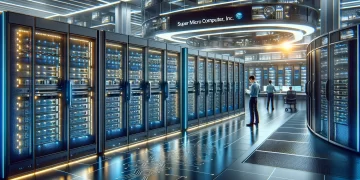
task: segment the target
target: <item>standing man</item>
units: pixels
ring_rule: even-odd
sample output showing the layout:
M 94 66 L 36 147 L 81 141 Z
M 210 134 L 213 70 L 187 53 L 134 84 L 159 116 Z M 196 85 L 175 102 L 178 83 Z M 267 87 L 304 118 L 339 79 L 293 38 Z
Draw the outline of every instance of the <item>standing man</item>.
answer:
M 255 81 L 255 76 L 250 76 L 249 79 L 250 83 L 252 83 L 250 90 L 250 99 L 249 103 L 250 115 L 250 123 L 246 125 L 249 126 L 258 125 L 259 121 L 259 116 L 257 108 L 257 100 L 260 89 L 260 88 L 259 84 Z M 254 115 L 256 119 L 256 122 L 254 122 Z
M 276 92 L 275 88 L 272 84 L 272 82 L 273 81 L 269 80 L 269 84 L 266 89 L 267 93 L 267 98 L 268 96 L 267 101 L 267 110 L 269 110 L 269 104 L 271 100 L 271 104 L 272 110 L 274 110 L 274 106 L 273 101 L 274 92 Z

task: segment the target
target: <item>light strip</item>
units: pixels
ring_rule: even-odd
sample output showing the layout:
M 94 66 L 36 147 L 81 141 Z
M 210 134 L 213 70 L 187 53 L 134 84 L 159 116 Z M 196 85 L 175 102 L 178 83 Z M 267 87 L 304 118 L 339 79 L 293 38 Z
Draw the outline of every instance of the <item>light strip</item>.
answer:
M 356 1 L 346 2 L 342 2 L 341 5 L 347 4 L 360 3 L 360 1 L 358 0 Z
M 2 20 L 1 23 L 2 35 L 1 33 L 2 45 L 2 50 L 1 48 L 2 54 L 2 60 L 0 63 L 2 63 L 1 78 L 2 79 L 1 82 L 2 82 L 1 86 L 2 90 L 0 90 L 2 98 L 1 99 L 1 108 L 2 106 L 1 112 L 2 110 L 1 117 L 2 115 L 1 120 L 2 125 L 1 134 L 2 138 L 1 151 L 2 162 L 1 163 L 2 169 L 1 167 L 2 174 L 2 178 L 5 178 L 5 169 L 6 165 L 5 160 L 5 134 L 6 136 L 5 130 L 6 122 L 4 121 L 7 121 L 6 116 L 5 103 L 6 103 L 5 99 L 6 95 L 6 80 L 5 76 L 6 76 L 5 70 L 6 54 L 5 48 L 6 42 L 5 44 L 6 39 L 5 32 L 5 15 L 3 12 L 1 15 Z
M 33 8 L 29 7 L 16 4 L 6 2 L 2 1 L 0 1 L 0 3 L 9 5 L 14 6 L 20 7 L 23 8 L 32 10 L 39 11 L 52 14 L 56 14 L 53 16 L 59 16 L 60 14 L 53 12 L 48 11 L 35 8 Z
M 74 2 L 85 5 L 89 6 L 94 7 L 94 5 L 85 3 L 78 0 L 68 0 Z
M 191 10 L 196 9 L 208 7 L 217 6 L 227 4 L 237 3 L 243 1 L 248 1 L 246 0 L 235 0 L 237 1 L 232 1 L 219 3 L 209 4 L 201 6 L 199 6 L 188 8 L 172 11 L 171 12 L 161 13 L 160 16 L 171 14 L 179 12 Z
M 36 3 L 41 4 L 47 6 L 58 8 L 71 11 L 75 11 L 76 10 L 66 8 L 59 6 L 57 6 L 45 3 L 32 0 L 26 0 L 34 3 Z
M 30 177 L 41 174 L 48 172 L 52 170 L 56 170 L 56 169 L 64 167 L 70 165 L 81 162 L 91 159 L 98 157 L 95 155 L 96 156 L 91 156 L 86 158 L 75 161 L 74 161 L 60 165 L 54 167 L 39 171 L 32 173 L 22 176 L 12 179 L 13 180 L 18 180 Z
M 52 0 L 60 3 L 67 4 L 73 6 L 77 6 L 78 7 L 83 8 L 83 6 L 77 5 L 72 3 L 64 2 L 61 0 Z
M 104 3 L 109 4 L 109 2 L 102 0 L 96 0 L 101 2 Z
M 110 25 L 115 25 L 115 23 L 108 23 L 99 25 L 93 26 L 89 27 L 91 28 L 93 28 L 100 27 Z
M 274 26 L 276 27 L 280 27 L 294 29 L 301 30 L 305 32 L 304 36 L 311 34 L 315 31 L 313 27 L 308 26 L 304 25 L 292 24 L 251 24 L 247 25 L 243 25 L 233 26 L 221 27 L 211 28 L 199 29 L 183 31 L 174 32 L 170 32 L 166 33 L 158 34 L 156 36 L 163 39 L 180 43 L 186 43 L 186 42 L 173 39 L 173 36 L 190 33 L 202 32 L 211 31 L 222 30 L 233 29 L 252 28 L 262 28 L 266 27 L 273 28 Z
M 141 24 L 137 23 L 131 22 L 131 24 L 138 25 L 139 26 L 143 26 Z
M 267 52 L 265 53 L 257 53 L 260 54 L 266 54 L 279 53 L 284 53 L 282 52 Z M 296 51 L 291 51 L 291 53 L 298 52 L 306 52 L 306 50 L 300 50 Z
M 300 41 L 303 37 L 303 33 L 299 31 L 291 30 L 287 30 L 269 29 L 263 29 L 259 30 L 255 29 L 254 30 L 250 30 L 236 31 L 224 32 L 216 33 L 204 34 L 188 37 L 191 38 L 197 38 L 203 36 L 221 35 L 226 34 L 242 33 L 253 32 L 265 32 L 270 31 L 281 32 L 285 32 L 292 33 L 294 35 L 295 39 L 289 42 L 290 43 Z
M 122 1 L 117 1 L 115 2 L 110 3 L 97 6 L 93 7 L 78 11 L 71 13 L 70 13 L 63 15 L 55 15 L 47 17 L 45 18 L 50 18 L 58 16 L 70 16 L 81 13 L 90 11 L 101 8 L 106 7 L 117 4 Z

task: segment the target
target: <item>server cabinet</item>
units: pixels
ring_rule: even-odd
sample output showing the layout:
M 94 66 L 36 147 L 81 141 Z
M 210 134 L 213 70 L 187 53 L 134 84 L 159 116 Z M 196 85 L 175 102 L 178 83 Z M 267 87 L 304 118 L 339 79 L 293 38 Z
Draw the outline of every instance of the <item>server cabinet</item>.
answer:
M 262 68 L 260 67 L 256 67 L 255 70 L 255 74 L 256 80 L 260 87 L 264 86 L 263 85 L 262 77 L 263 73 L 262 72 Z
M 214 57 L 215 59 L 215 54 L 209 53 L 208 52 L 208 56 L 206 68 L 206 75 L 207 73 L 206 80 L 206 101 L 207 117 L 206 121 L 209 121 L 214 118 L 215 114 L 215 98 L 216 84 L 214 78 L 215 74 L 214 72 L 215 66 L 215 62 Z
M 235 87 L 234 78 L 234 71 L 235 73 L 234 66 L 234 59 L 233 57 L 229 57 L 228 66 L 228 71 L 227 78 L 228 80 L 227 85 L 228 93 L 227 91 L 228 104 L 227 108 L 229 112 L 233 112 L 235 107 L 235 97 L 234 92 Z
M 166 111 L 167 129 L 167 133 L 171 133 L 173 132 L 180 131 L 181 129 L 180 114 L 180 99 L 179 92 L 180 84 L 179 86 L 180 62 L 180 54 L 181 48 L 178 46 L 167 44 L 167 48 L 166 73 L 166 78 L 169 94 L 168 92 L 168 96 L 166 100 Z
M 282 66 L 278 66 L 277 73 L 277 85 L 280 86 L 284 86 L 284 67 Z
M 263 85 L 261 86 L 267 86 L 269 81 L 269 68 L 268 67 L 264 67 L 263 70 Z M 264 87 L 260 87 L 261 89 Z
M 150 93 L 150 84 L 147 82 L 145 82 L 145 74 L 147 74 L 147 69 L 145 63 L 145 59 L 147 56 L 147 52 L 145 49 L 147 45 L 147 40 L 139 38 L 129 36 L 128 55 L 128 72 L 128 76 L 127 83 L 128 81 L 129 100 L 127 108 L 128 130 L 128 137 L 129 144 L 137 142 L 147 140 L 147 123 L 145 111 L 145 99 L 149 99 Z
M 222 76 L 221 72 L 222 68 L 222 61 L 221 63 L 222 56 L 220 55 L 215 55 L 214 72 L 214 83 L 215 81 L 214 90 L 214 102 L 215 118 L 221 116 L 222 108 L 222 99 L 224 98 L 222 92 L 223 92 L 222 85 L 223 85 L 221 79 L 222 81 Z
M 329 115 L 328 88 L 328 70 L 329 66 L 328 59 L 329 61 L 328 54 L 328 43 L 321 43 L 323 42 L 327 42 L 327 36 L 318 38 L 315 42 L 315 70 L 316 68 L 315 75 L 316 79 L 315 80 L 315 92 L 313 92 L 316 98 L 316 102 L 320 102 L 315 104 L 316 106 L 316 119 L 314 130 L 323 137 L 327 139 L 328 137 L 328 128 L 329 124 L 328 123 Z
M 196 67 L 198 55 L 198 51 L 189 49 L 188 52 L 188 112 L 188 127 L 191 127 L 196 126 L 199 124 L 197 114 L 197 105 L 196 107 L 197 101 L 197 97 L 196 99 L 198 89 L 197 74 L 197 65 Z
M 206 96 L 207 90 L 206 92 L 207 87 L 206 78 L 206 61 L 207 53 L 203 52 L 199 52 L 199 56 L 197 62 L 197 86 L 197 112 L 199 120 L 199 124 L 200 124 L 206 121 L 207 112 L 206 109 L 206 105 L 207 101 Z
M 164 95 L 164 74 L 165 70 L 164 65 L 164 59 L 166 52 L 166 43 L 156 42 L 157 41 L 148 40 L 148 47 L 146 68 L 147 68 L 145 79 L 147 83 L 151 88 L 147 90 L 146 107 L 146 111 L 148 123 L 148 137 L 151 138 L 164 135 L 166 134 L 166 126 L 164 106 L 165 100 L 168 94 Z
M 292 86 L 293 84 L 293 67 L 291 66 L 285 66 L 284 81 L 284 85 L 287 86 Z M 285 91 L 285 90 L 286 89 L 282 90 Z
M 69 92 L 69 96 L 68 100 L 69 104 L 69 145 L 70 147 L 69 158 L 73 159 L 97 153 L 96 148 L 97 137 L 96 133 L 97 127 L 96 119 L 97 115 L 97 105 L 98 105 L 96 96 L 97 94 L 97 75 L 98 71 L 96 70 L 98 61 L 97 58 L 97 48 L 98 44 L 97 39 L 97 30 L 70 25 L 69 56 L 68 54 L 69 64 L 69 69 L 68 74 L 69 80 L 69 84 L 68 88 Z
M 249 81 L 247 79 L 248 77 L 243 75 L 245 75 L 244 68 L 245 70 L 245 66 L 244 62 L 240 62 L 240 60 L 239 59 L 240 64 L 239 65 L 239 87 L 240 99 L 239 97 L 240 101 L 239 104 L 240 108 L 240 112 L 243 112 L 245 109 L 245 82 Z
M 276 82 L 277 78 L 277 74 L 276 71 L 277 73 L 277 68 L 274 66 L 270 66 L 268 70 L 269 74 L 269 80 L 271 80 L 273 85 L 275 85 L 273 86 L 277 85 L 277 80 Z
M 6 128 L 6 153 L 5 166 L 6 176 L 12 177 L 53 165 L 68 161 L 72 159 L 90 155 L 96 153 L 96 121 L 97 111 L 95 94 L 97 93 L 96 79 L 97 75 L 94 70 L 97 66 L 96 54 L 97 44 L 97 31 L 47 20 L 8 12 L 2 14 L 4 20 L 4 40 L 6 46 L 4 59 L 7 71 L 6 92 Z
M 126 119 L 127 95 L 126 89 L 128 85 L 125 80 L 127 79 L 126 68 L 128 37 L 129 36 L 102 31 L 100 34 L 99 63 L 99 68 L 98 70 L 100 74 L 98 83 L 101 89 L 99 92 L 100 100 L 99 107 L 100 105 L 99 118 L 99 140 L 102 140 L 100 150 L 105 151 L 121 147 L 127 145 L 128 141 L 127 131 L 128 127 Z
M 358 103 L 359 95 L 358 97 L 359 91 L 358 86 L 359 82 L 358 75 L 359 68 L 358 55 L 358 36 L 359 30 L 357 25 L 343 30 L 330 33 L 330 66 L 331 70 L 329 76 L 330 82 L 329 86 L 330 98 L 330 132 L 329 136 L 331 141 L 354 150 L 359 151 L 359 138 L 358 134 L 359 130 L 359 115 L 358 117 L 359 110 Z
M 249 78 L 250 74 L 249 76 L 249 68 L 248 67 L 244 67 L 244 73 L 245 79 Z M 244 85 L 245 83 L 245 89 L 249 89 L 249 82 L 245 80 Z
M 234 80 L 233 84 L 234 92 L 234 112 L 237 113 L 239 112 L 240 108 L 240 76 L 240 65 L 237 58 L 234 58 Z
M 305 92 L 305 90 L 306 86 L 305 88 L 307 81 L 307 70 L 306 65 L 301 65 L 301 87 L 303 92 Z
M 228 67 L 228 56 L 222 56 L 221 67 L 221 78 L 220 76 L 221 83 L 220 81 L 221 87 L 221 112 L 222 116 L 224 116 L 228 115 L 228 107 L 229 103 L 228 98 L 229 87 L 228 80 L 228 74 L 230 73 Z
M 300 65 L 296 65 L 295 64 L 294 69 L 293 84 L 291 85 L 296 86 L 301 86 L 301 70 Z

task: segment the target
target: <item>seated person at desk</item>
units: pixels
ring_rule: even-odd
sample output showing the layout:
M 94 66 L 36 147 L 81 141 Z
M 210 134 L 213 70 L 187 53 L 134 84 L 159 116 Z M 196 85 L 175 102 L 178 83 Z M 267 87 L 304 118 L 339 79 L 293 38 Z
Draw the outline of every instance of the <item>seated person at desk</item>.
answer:
M 290 103 L 294 101 L 296 102 L 296 91 L 293 91 L 291 86 L 290 88 L 289 86 L 289 90 L 287 91 L 287 95 L 285 97 L 285 101 L 288 103 Z M 294 107 L 296 110 L 296 103 L 294 103 Z

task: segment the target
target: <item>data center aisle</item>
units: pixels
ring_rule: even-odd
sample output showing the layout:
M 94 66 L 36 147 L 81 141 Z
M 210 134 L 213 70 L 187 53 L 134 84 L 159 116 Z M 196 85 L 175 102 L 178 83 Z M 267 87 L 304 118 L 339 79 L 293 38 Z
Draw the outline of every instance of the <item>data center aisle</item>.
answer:
M 183 135 L 174 136 L 140 145 L 131 147 L 126 149 L 90 159 L 86 161 L 78 162 L 62 167 L 53 169 L 44 173 L 37 174 L 36 176 L 28 177 L 25 179 L 215 179 L 223 179 L 233 167 L 239 164 L 244 165 L 239 167 L 235 172 L 246 172 L 249 166 L 256 167 L 260 165 L 251 165 L 242 162 L 276 130 L 287 121 L 298 114 L 284 112 L 283 100 L 277 100 L 275 104 L 275 112 L 270 112 L 266 111 L 265 102 L 265 98 L 259 98 L 260 126 L 251 128 L 244 126 L 249 120 L 248 114 L 242 115 L 236 118 L 195 130 L 190 131 Z M 257 175 L 253 173 L 248 176 L 235 174 L 227 179 L 256 179 Z M 305 102 L 301 101 L 297 105 L 301 113 L 305 108 Z M 266 179 L 270 176 L 261 176 L 261 179 Z
M 317 180 L 332 179 L 336 180 L 355 179 L 360 179 L 360 156 L 355 153 L 330 144 L 312 134 L 306 125 L 306 111 L 300 109 L 297 113 L 293 114 L 289 120 L 282 125 L 273 133 L 254 151 L 250 155 L 244 159 L 239 159 L 225 170 L 215 179 L 224 179 L 234 177 L 242 177 L 239 179 L 264 179 L 279 180 L 283 179 L 298 180 Z

